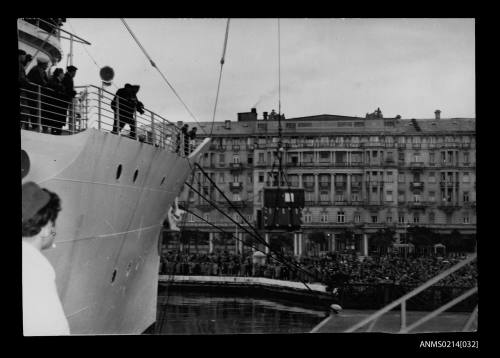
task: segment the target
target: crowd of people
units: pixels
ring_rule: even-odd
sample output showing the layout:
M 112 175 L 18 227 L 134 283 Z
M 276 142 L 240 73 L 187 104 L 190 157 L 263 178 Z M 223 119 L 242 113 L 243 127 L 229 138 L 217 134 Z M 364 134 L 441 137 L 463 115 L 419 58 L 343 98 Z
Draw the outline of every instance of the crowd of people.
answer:
M 49 77 L 48 71 L 49 61 L 46 57 L 40 57 L 36 58 L 36 66 L 35 64 L 26 75 L 26 69 L 33 60 L 32 56 L 19 48 L 18 52 L 19 58 L 19 85 L 21 92 L 21 115 L 22 127 L 26 129 L 38 130 L 40 125 L 41 129 L 44 133 L 61 134 L 63 128 L 66 124 L 66 116 L 71 117 L 72 103 L 76 93 L 73 80 L 77 72 L 77 68 L 71 65 L 66 67 L 66 72 L 61 68 L 55 68 Z
M 263 277 L 283 280 L 312 282 L 317 282 L 329 285 L 360 284 L 393 284 L 405 286 L 417 286 L 423 283 L 459 262 L 460 258 L 442 257 L 405 257 L 394 255 L 360 258 L 354 254 L 346 255 L 329 254 L 323 257 L 303 257 L 296 261 L 303 270 L 290 265 L 286 265 L 268 256 L 265 263 L 254 262 L 252 255 L 238 255 L 225 252 L 206 254 L 193 254 L 169 251 L 162 256 L 160 273 L 166 275 L 194 275 Z M 477 283 L 477 268 L 476 264 L 470 264 L 448 276 L 436 284 L 442 286 L 471 287 Z M 287 261 L 291 261 L 293 257 L 286 257 Z

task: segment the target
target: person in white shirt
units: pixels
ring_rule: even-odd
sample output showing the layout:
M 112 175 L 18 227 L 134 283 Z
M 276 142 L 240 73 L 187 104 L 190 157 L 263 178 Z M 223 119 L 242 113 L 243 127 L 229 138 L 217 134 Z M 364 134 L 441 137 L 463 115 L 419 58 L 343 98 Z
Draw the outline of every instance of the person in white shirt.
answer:
M 48 260 L 40 251 L 53 247 L 55 236 L 55 225 L 58 214 L 61 209 L 60 200 L 58 195 L 46 189 L 41 188 L 33 182 L 29 182 L 22 185 L 22 277 L 23 299 L 23 330 L 25 336 L 70 335 L 70 330 L 56 287 L 54 269 Z

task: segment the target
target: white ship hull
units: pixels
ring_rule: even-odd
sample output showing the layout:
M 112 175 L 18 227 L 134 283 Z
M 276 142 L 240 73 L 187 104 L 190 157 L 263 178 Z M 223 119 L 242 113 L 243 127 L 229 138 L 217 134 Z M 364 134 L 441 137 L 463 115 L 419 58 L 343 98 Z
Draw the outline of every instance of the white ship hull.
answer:
M 44 251 L 56 271 L 58 289 L 72 334 L 139 334 L 155 322 L 159 258 L 159 236 L 169 208 L 180 191 L 190 172 L 190 167 L 207 147 L 208 139 L 200 145 L 188 160 L 164 149 L 123 137 L 93 129 L 89 129 L 78 134 L 66 136 L 57 136 L 21 130 L 22 147 L 28 154 L 31 162 L 30 171 L 23 181 L 33 181 L 44 187 L 57 193 L 61 198 L 62 209 L 56 223 L 57 235 L 55 248 Z M 122 172 L 117 180 L 117 173 L 120 164 Z M 137 169 L 137 177 L 134 183 L 134 175 Z

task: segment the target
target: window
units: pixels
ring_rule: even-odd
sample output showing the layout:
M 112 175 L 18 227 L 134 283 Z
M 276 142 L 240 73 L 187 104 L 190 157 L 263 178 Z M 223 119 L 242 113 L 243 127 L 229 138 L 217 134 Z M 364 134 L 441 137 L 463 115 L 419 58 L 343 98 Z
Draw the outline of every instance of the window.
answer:
M 236 193 L 234 193 L 233 196 L 233 201 L 240 201 L 241 199 L 240 200 L 240 195 Z
M 413 216 L 413 222 L 415 223 L 419 223 L 420 221 L 420 219 L 419 214 L 415 213 Z
M 359 214 L 355 214 L 354 217 L 354 221 L 355 223 L 359 223 L 361 220 L 361 216 Z
M 463 155 L 464 160 L 464 164 L 469 164 L 469 152 L 464 152 Z
M 344 223 L 345 221 L 345 213 L 341 211 L 340 210 L 337 214 L 337 222 L 340 223 Z
M 239 155 L 234 155 L 233 158 L 233 163 L 239 164 L 240 163 L 240 159 Z
M 327 191 L 321 191 L 320 194 L 320 200 L 323 202 L 328 202 L 329 200 L 329 192 Z
M 312 215 L 308 213 L 309 214 L 304 214 L 304 222 L 307 223 L 311 223 L 312 221 Z
M 405 192 L 403 191 L 399 191 L 398 194 L 398 202 L 404 202 L 405 200 Z
M 413 156 L 414 163 L 415 162 L 419 162 L 421 161 L 420 152 L 415 152 Z
M 470 181 L 469 173 L 468 172 L 464 172 L 463 175 L 463 182 L 465 183 L 469 183 Z
M 377 193 L 377 188 L 378 187 L 374 186 L 372 188 L 372 193 L 375 194 Z
M 403 162 L 404 162 L 405 158 L 405 154 L 404 156 L 405 153 L 401 151 L 402 152 L 398 152 L 398 161 Z
M 258 192 L 257 198 L 257 202 L 259 202 L 259 203 L 263 201 L 262 198 L 263 200 L 263 191 L 261 190 L 259 191 Z
M 253 181 L 253 177 L 251 173 L 247 175 L 247 182 L 248 184 L 252 184 Z
M 259 172 L 258 177 L 258 181 L 259 183 L 263 183 L 264 182 L 264 178 L 265 176 L 263 172 Z
M 415 203 L 419 203 L 421 200 L 420 201 L 421 197 L 420 194 L 414 194 L 413 196 L 413 200 Z
M 404 224 L 405 222 L 405 218 L 404 214 L 399 214 L 398 219 L 398 221 L 400 224 Z
M 443 151 L 441 153 L 441 161 L 442 163 L 446 163 L 446 153 L 447 152 Z
M 435 222 L 435 216 L 434 212 L 430 212 L 429 215 L 429 223 L 434 224 Z
M 351 196 L 351 200 L 354 202 L 360 201 L 360 198 L 359 193 L 352 193 Z
M 378 216 L 376 215 L 372 215 L 371 217 L 372 223 L 377 223 L 378 221 Z
M 258 152 L 258 163 L 260 164 L 264 164 L 265 162 L 265 160 L 264 153 L 260 152 L 259 154 Z
M 393 200 L 393 192 L 391 191 L 387 191 L 386 194 L 386 201 L 388 202 L 392 202 Z
M 205 215 L 204 213 L 204 220 L 209 222 L 210 220 L 210 216 L 207 212 Z
M 398 182 L 401 183 L 405 183 L 405 177 L 404 173 L 399 173 L 398 176 Z
M 392 223 L 392 216 L 387 216 L 386 219 L 387 224 L 388 223 Z
M 285 202 L 287 203 L 292 202 L 293 204 L 294 200 L 294 193 L 286 192 L 285 195 Z
M 305 201 L 308 202 L 314 202 L 315 200 L 314 192 L 306 191 L 305 192 Z
M 430 152 L 429 155 L 429 162 L 432 164 L 436 163 L 435 162 L 435 154 L 434 152 Z
M 463 202 L 469 202 L 469 192 L 463 192 Z
M 336 195 L 336 201 L 339 202 L 343 202 L 344 200 L 344 196 L 343 192 L 337 192 Z
M 248 155 L 250 156 L 247 157 L 247 163 L 249 164 L 253 164 L 253 156 Z
M 321 222 L 323 223 L 327 223 L 328 221 L 328 214 L 326 213 L 322 213 L 320 219 Z
M 464 224 L 468 224 L 470 223 L 470 219 L 468 215 L 467 215 L 463 217 L 463 222 Z
M 393 183 L 393 172 L 391 171 L 392 172 L 387 172 L 387 182 L 389 183 Z
M 219 179 L 218 182 L 220 183 L 224 183 L 224 173 L 220 173 L 219 175 Z
M 330 162 L 330 152 L 321 151 L 320 153 L 319 151 L 319 161 L 325 163 L 326 161 L 326 163 Z
M 429 201 L 431 202 L 435 202 L 435 192 L 433 191 L 429 191 Z
M 436 181 L 435 172 L 429 172 L 429 183 L 435 183 Z
M 378 151 L 372 151 L 372 157 L 373 159 L 377 159 L 378 155 Z
M 188 213 L 187 220 L 189 222 L 194 222 L 194 215 L 190 213 Z
M 219 164 L 221 164 L 221 165 L 225 164 L 225 154 L 219 154 Z

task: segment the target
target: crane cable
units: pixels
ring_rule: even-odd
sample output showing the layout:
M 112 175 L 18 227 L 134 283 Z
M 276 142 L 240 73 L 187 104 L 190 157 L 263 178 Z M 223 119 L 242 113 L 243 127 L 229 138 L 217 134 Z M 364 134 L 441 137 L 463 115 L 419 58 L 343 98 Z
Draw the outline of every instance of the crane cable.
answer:
M 180 96 L 159 68 L 149 55 L 126 22 L 124 18 L 120 18 L 120 19 L 133 38 L 140 48 L 149 61 L 152 66 L 154 67 L 176 96 L 190 115 L 198 124 L 205 134 L 207 134 L 203 127 Z
M 227 47 L 227 43 L 229 30 L 230 19 L 228 18 L 226 26 L 225 38 L 224 41 L 223 50 L 220 62 L 220 69 L 218 83 L 216 96 L 213 115 L 211 128 L 210 132 L 210 136 L 212 135 L 215 119 L 219 95 L 222 75 L 223 66 L 225 62 L 225 56 Z

